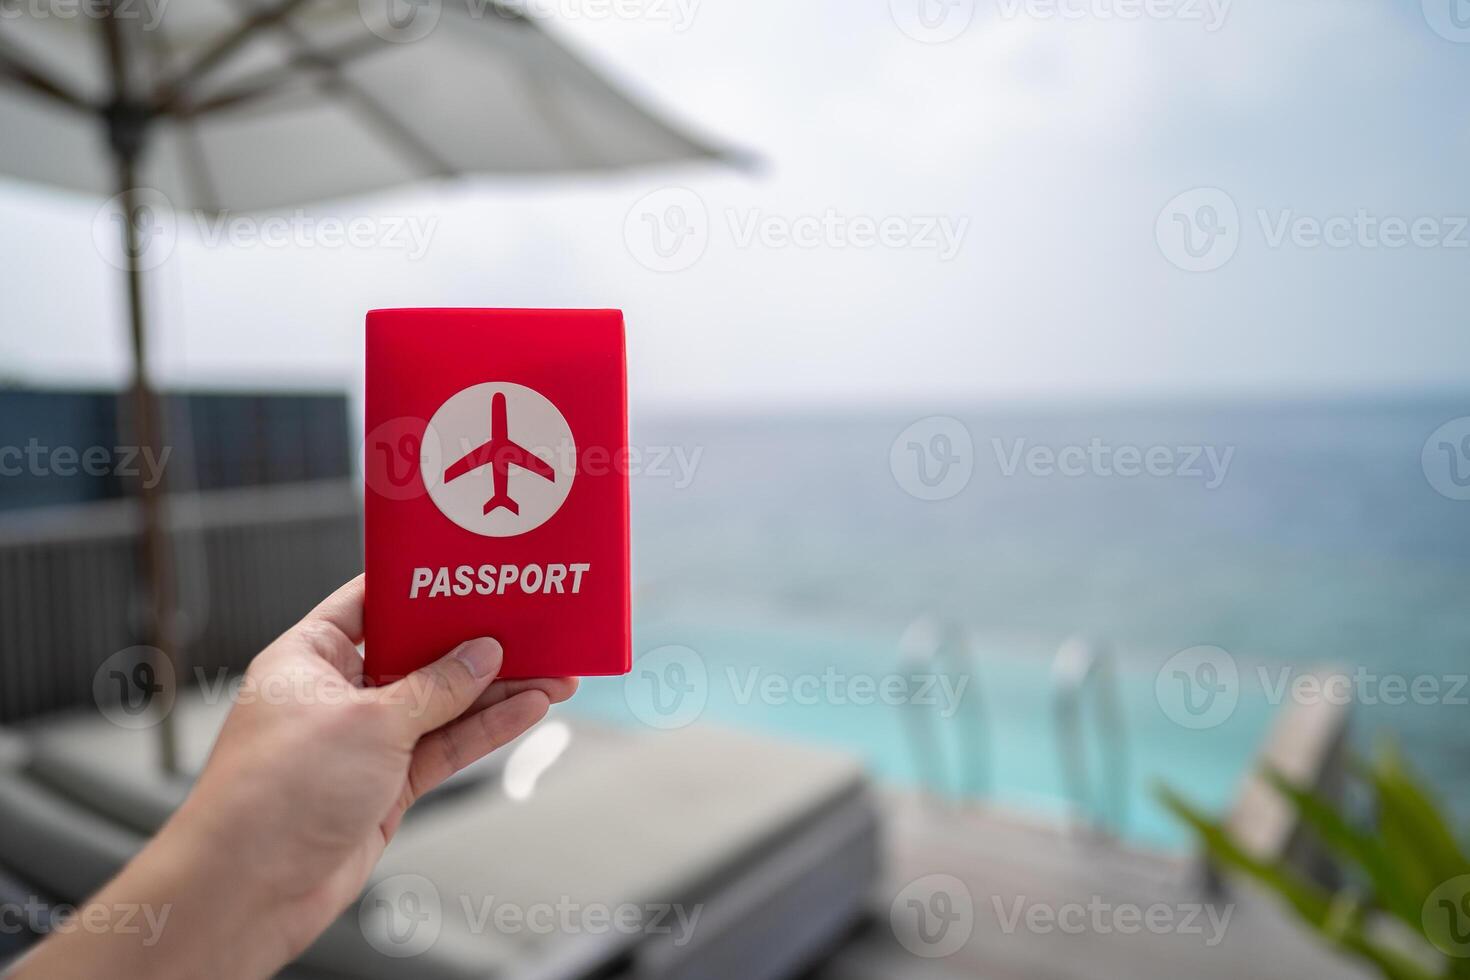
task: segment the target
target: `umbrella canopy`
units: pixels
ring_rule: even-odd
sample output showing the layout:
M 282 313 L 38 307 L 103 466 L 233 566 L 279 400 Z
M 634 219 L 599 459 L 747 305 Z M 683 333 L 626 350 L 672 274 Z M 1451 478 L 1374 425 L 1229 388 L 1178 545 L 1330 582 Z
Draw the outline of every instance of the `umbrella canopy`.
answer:
M 112 16 L 5 17 L 0 26 L 0 173 L 111 197 L 122 188 L 105 140 L 138 147 L 134 184 L 160 190 L 177 208 L 251 210 L 343 196 L 425 178 L 474 173 L 506 174 L 584 171 L 720 156 L 718 151 L 654 116 L 572 55 L 534 20 L 486 0 L 84 0 L 79 9 L 112 10 Z

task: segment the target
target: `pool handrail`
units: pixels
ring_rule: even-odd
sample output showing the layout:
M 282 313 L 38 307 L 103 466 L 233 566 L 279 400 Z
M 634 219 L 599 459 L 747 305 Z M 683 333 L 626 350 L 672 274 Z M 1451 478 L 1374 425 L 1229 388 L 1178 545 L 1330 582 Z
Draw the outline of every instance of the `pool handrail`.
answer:
M 1128 813 L 1128 760 L 1121 694 L 1111 649 L 1106 643 L 1076 635 L 1064 642 L 1058 650 L 1052 668 L 1054 721 L 1063 783 L 1075 815 L 1086 829 L 1098 837 L 1118 837 L 1125 831 Z M 1102 770 L 1094 780 L 1083 723 L 1084 702 L 1090 692 L 1095 703 L 1098 729 L 1098 757 Z
M 968 709 L 958 704 L 952 718 L 957 722 L 947 739 L 942 721 L 930 705 L 910 700 L 902 717 L 920 782 L 939 798 L 971 801 L 986 797 L 990 790 L 990 739 L 973 639 L 962 627 L 925 613 L 912 621 L 898 640 L 898 657 L 901 669 L 911 676 L 917 673 L 949 671 L 955 681 L 964 679 L 964 687 L 956 687 L 971 704 Z

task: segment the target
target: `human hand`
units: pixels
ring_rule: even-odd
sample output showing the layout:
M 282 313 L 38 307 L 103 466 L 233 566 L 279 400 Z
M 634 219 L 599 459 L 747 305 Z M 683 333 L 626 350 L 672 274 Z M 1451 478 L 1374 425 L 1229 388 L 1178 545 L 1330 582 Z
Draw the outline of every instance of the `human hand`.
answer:
M 426 668 L 384 687 L 365 687 L 356 644 L 362 640 L 363 577 L 340 589 L 255 658 L 246 672 L 239 697 L 191 794 L 158 836 L 93 902 L 139 901 L 138 895 L 171 904 L 173 917 L 158 946 L 95 957 L 104 944 L 72 942 L 99 939 L 75 933 L 54 937 L 21 964 L 18 976 L 127 975 L 126 964 L 136 963 L 140 976 L 266 977 L 299 955 L 359 893 L 411 804 L 460 769 L 516 738 L 577 689 L 575 678 L 497 681 L 502 649 L 493 639 L 472 640 Z

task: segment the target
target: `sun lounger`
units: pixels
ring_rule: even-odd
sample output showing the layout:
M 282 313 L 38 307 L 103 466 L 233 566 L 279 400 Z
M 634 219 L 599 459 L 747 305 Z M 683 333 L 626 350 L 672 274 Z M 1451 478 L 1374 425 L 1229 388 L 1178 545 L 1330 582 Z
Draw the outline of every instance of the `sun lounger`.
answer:
M 1273 770 L 1299 786 L 1333 797 L 1341 791 L 1345 768 L 1351 704 L 1342 700 L 1325 697 L 1297 702 L 1289 701 L 1281 708 L 1256 760 L 1227 818 L 1226 829 L 1252 856 L 1267 862 L 1283 862 L 1330 885 L 1335 871 L 1302 821 L 1295 807 L 1273 787 L 1267 777 Z M 1320 666 L 1306 674 L 1324 686 L 1340 671 Z M 1217 888 L 1220 883 L 1216 871 L 1210 868 L 1209 881 Z
M 877 874 L 877 822 L 864 775 L 854 760 L 840 754 L 699 726 L 671 733 L 611 729 L 573 721 L 569 746 L 525 801 L 508 798 L 496 772 L 421 803 L 393 842 L 368 888 L 424 876 L 442 904 L 441 927 L 431 947 L 409 960 L 384 956 L 378 920 L 351 907 L 298 963 L 296 976 L 456 978 L 760 978 L 792 975 L 838 939 L 858 918 Z M 94 714 L 75 714 L 25 727 L 20 750 L 0 755 L 7 772 L 0 779 L 0 865 L 60 901 L 76 901 L 104 882 L 172 809 L 188 787 L 154 770 L 151 732 L 122 731 Z M 186 767 L 201 763 L 224 706 L 202 704 L 196 693 L 176 705 Z M 505 906 L 523 912 L 572 905 L 575 911 L 549 931 L 499 928 L 486 913 Z M 645 914 L 637 930 L 599 929 L 595 910 L 627 905 Z M 695 922 L 682 930 L 671 917 L 652 930 L 650 911 L 669 906 Z

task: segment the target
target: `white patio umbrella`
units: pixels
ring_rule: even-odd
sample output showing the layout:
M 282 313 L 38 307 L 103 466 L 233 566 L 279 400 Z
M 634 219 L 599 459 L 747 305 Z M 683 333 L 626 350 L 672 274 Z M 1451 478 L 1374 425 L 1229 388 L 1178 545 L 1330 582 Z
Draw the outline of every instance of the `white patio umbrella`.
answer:
M 0 174 L 120 198 L 134 365 L 132 396 L 136 443 L 156 451 L 162 443 L 161 419 L 148 371 L 139 233 L 152 220 L 140 189 L 158 191 L 177 209 L 258 210 L 353 194 L 421 179 L 461 175 L 588 171 L 721 156 L 722 152 L 679 131 L 627 97 L 557 43 L 538 23 L 494 0 L 34 0 L 18 5 L 0 2 L 0 122 Z M 141 488 L 143 564 L 150 588 L 145 643 L 176 657 L 175 587 L 162 483 Z M 159 725 L 163 766 L 178 769 L 171 724 Z

